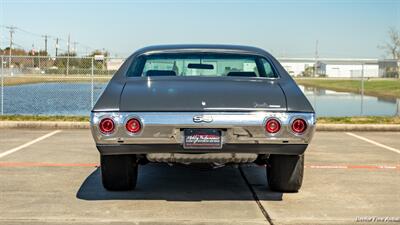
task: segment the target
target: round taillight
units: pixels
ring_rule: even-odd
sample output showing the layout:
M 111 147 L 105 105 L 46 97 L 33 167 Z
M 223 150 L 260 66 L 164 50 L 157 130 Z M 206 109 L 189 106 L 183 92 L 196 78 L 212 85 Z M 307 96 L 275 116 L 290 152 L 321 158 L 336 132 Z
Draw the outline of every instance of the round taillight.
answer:
M 265 127 L 265 130 L 269 133 L 276 133 L 280 130 L 281 126 L 279 121 L 275 119 L 271 119 L 267 120 Z
M 99 124 L 99 128 L 101 132 L 105 134 L 109 134 L 113 132 L 115 128 L 115 125 L 113 120 L 109 118 L 105 118 L 101 120 Z
M 301 119 L 295 119 L 292 123 L 291 128 L 294 133 L 300 134 L 304 132 L 307 128 L 307 124 L 305 120 Z
M 141 129 L 141 124 L 138 119 L 137 119 L 131 118 L 133 119 L 128 120 L 126 124 L 126 129 L 131 133 L 138 133 Z

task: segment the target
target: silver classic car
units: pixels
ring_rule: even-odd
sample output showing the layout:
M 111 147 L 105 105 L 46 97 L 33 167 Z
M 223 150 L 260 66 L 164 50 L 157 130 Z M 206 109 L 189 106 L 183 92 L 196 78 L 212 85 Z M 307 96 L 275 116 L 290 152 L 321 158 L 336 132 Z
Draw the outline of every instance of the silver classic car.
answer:
M 269 187 L 273 190 L 285 192 L 297 192 L 302 184 L 304 161 L 304 153 L 313 135 L 315 128 L 315 114 L 311 105 L 293 80 L 275 58 L 265 51 L 256 47 L 224 45 L 166 45 L 147 47 L 139 50 L 130 56 L 112 78 L 92 110 L 91 117 L 91 130 L 100 155 L 103 186 L 109 190 L 132 190 L 136 186 L 138 166 L 151 162 L 158 163 L 220 166 L 232 164 L 254 163 L 266 166 Z

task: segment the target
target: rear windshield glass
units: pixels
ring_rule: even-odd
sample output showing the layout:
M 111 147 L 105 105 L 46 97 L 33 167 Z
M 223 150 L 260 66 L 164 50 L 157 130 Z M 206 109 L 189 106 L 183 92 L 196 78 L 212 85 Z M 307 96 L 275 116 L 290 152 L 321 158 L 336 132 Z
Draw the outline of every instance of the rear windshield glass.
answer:
M 163 54 L 140 56 L 134 63 L 128 73 L 128 76 L 198 76 L 217 77 L 228 76 L 251 77 L 267 77 L 271 78 L 276 77 L 271 64 L 266 59 L 259 56 L 230 54 L 206 54 Z

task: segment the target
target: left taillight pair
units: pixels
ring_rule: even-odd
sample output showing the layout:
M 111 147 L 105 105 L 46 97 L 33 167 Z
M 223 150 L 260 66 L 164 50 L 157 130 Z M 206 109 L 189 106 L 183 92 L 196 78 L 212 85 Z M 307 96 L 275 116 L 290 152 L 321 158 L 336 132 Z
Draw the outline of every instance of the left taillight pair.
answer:
M 296 134 L 302 134 L 306 131 L 307 127 L 307 125 L 306 121 L 300 118 L 298 118 L 294 120 L 290 124 L 292 132 Z M 273 134 L 278 133 L 281 129 L 281 124 L 277 119 L 271 118 L 267 120 L 265 124 L 265 129 L 267 133 Z
M 114 132 L 115 130 L 115 124 L 113 119 L 109 118 L 105 118 L 101 120 L 99 124 L 99 129 L 101 133 L 106 134 L 110 134 Z M 135 134 L 139 133 L 142 127 L 140 122 L 138 119 L 134 118 L 131 119 L 130 119 L 125 123 L 125 127 L 127 131 L 133 134 Z

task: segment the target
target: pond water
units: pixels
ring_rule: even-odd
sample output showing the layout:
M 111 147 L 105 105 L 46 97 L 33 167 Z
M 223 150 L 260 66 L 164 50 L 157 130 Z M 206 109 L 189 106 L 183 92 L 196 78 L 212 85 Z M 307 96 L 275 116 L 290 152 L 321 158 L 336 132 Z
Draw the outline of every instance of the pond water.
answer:
M 11 86 L 4 86 L 4 114 L 23 114 L 46 115 L 89 115 L 92 105 L 91 83 L 40 83 L 36 84 L 31 84 Z M 94 83 L 93 101 L 95 102 L 100 94 L 103 90 L 106 84 L 104 83 Z
M 4 114 L 30 114 L 53 115 L 89 115 L 91 108 L 91 83 L 41 83 L 39 84 L 30 84 L 4 87 Z M 318 116 L 358 116 L 362 115 L 367 116 L 391 116 L 400 114 L 400 99 L 385 99 L 374 97 L 342 92 L 338 92 L 301 86 L 301 88 L 316 111 Z M 105 87 L 106 83 L 94 83 L 93 101 L 95 102 Z
M 400 115 L 400 99 L 392 98 L 382 98 L 351 93 L 343 92 L 339 92 L 317 88 L 300 86 L 300 87 L 314 108 L 318 116 L 391 116 Z

